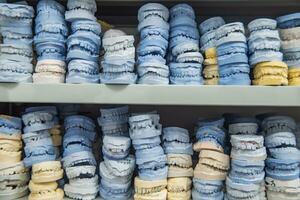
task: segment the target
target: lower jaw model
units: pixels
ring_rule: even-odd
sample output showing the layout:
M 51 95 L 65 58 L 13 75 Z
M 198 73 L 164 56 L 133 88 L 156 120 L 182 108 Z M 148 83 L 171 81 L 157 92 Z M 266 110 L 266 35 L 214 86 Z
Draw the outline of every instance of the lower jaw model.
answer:
M 168 185 L 167 187 L 168 191 L 168 195 L 167 199 L 170 200 L 187 200 L 191 199 L 191 192 L 192 182 L 190 178 L 186 177 L 177 177 L 175 178 L 169 178 L 168 181 Z
M 167 193 L 168 193 L 166 188 L 167 186 L 167 181 L 166 179 L 154 181 L 146 181 L 139 179 L 141 178 L 136 177 L 134 182 L 135 188 L 135 192 L 134 199 L 137 200 L 163 200 L 167 199 Z
M 28 194 L 28 189 L 27 184 L 29 180 L 29 175 L 28 170 L 27 170 L 22 162 L 18 162 L 20 163 L 8 164 L 1 164 L 0 171 L 0 199 L 4 199 L 11 200 L 22 198 Z

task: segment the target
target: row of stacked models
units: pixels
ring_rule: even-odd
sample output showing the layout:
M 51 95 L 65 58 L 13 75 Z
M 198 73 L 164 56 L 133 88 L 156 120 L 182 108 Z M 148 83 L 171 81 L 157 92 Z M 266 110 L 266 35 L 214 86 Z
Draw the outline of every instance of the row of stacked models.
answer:
M 88 83 L 119 84 L 182 85 L 231 85 L 296 86 L 300 85 L 300 13 L 286 14 L 275 19 L 265 18 L 255 19 L 245 26 L 242 22 L 226 22 L 223 18 L 218 16 L 207 19 L 197 24 L 197 17 L 192 7 L 187 4 L 177 4 L 169 9 L 162 4 L 154 3 L 147 3 L 139 9 L 137 14 L 139 38 L 135 38 L 122 30 L 101 28 L 100 23 L 95 16 L 97 12 L 97 5 L 95 0 L 68 0 L 66 8 L 55 0 L 39 0 L 35 9 L 22 1 L 18 3 L 0 3 L 0 33 L 2 40 L 0 47 L 0 82 L 69 83 L 75 84 Z
M 225 114 L 219 118 L 198 120 L 194 134 L 182 127 L 163 127 L 160 123 L 160 115 L 156 112 L 130 113 L 127 106 L 112 108 L 100 108 L 100 116 L 97 120 L 99 128 L 91 117 L 81 114 L 78 105 L 71 105 L 57 107 L 53 106 L 31 107 L 26 108 L 20 118 L 6 115 L 0 115 L 0 200 L 39 200 L 43 199 L 60 200 L 66 199 L 87 200 L 92 200 L 98 197 L 104 200 L 192 200 L 239 200 L 246 199 L 269 200 L 300 200 L 300 149 L 300 126 L 292 117 L 269 113 L 258 115 L 254 117 L 246 117 L 236 114 Z

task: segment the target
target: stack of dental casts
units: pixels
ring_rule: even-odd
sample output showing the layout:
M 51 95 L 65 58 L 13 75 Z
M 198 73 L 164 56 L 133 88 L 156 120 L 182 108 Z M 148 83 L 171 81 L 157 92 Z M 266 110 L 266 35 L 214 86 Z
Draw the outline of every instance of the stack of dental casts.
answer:
M 4 199 L 11 200 L 18 199 L 28 195 L 28 182 L 30 178 L 28 169 L 25 166 L 22 160 L 22 120 L 16 117 L 4 115 L 0 115 L 0 199 Z
M 101 40 L 100 36 L 101 30 L 100 23 L 99 25 L 96 18 L 94 15 L 97 10 L 97 6 L 95 0 L 68 0 L 67 6 L 68 10 L 65 14 L 65 20 L 71 23 L 71 34 L 67 40 L 67 49 L 68 51 L 66 59 L 68 63 L 68 71 L 66 79 L 66 83 L 99 83 L 99 56 L 100 52 Z
M 140 42 L 137 49 L 137 53 L 138 57 L 137 60 L 138 84 L 169 84 L 169 68 L 166 64 L 166 60 L 165 58 L 168 49 L 169 29 L 168 18 L 169 20 L 169 10 L 164 6 L 160 4 L 154 3 L 148 3 L 140 8 L 138 12 L 138 22 L 139 20 L 138 30 L 140 33 Z
M 219 79 L 219 85 L 251 85 L 251 81 L 249 76 L 250 72 L 250 67 L 248 63 L 248 55 L 247 57 L 248 50 L 247 41 L 246 41 L 244 25 L 240 22 L 235 22 L 226 24 L 218 28 L 216 32 L 216 42 L 218 59 L 219 73 L 220 78 Z
M 88 117 L 81 115 L 73 115 L 65 118 L 64 122 L 65 134 L 63 140 L 63 145 L 64 149 L 63 156 L 63 165 L 68 181 L 64 186 L 64 190 L 67 197 L 71 199 L 86 200 L 95 199 L 98 193 L 99 188 L 98 183 L 98 176 L 96 173 L 96 168 L 97 164 L 93 152 L 93 143 L 95 139 L 96 135 L 95 130 L 96 126 L 93 120 Z
M 224 25 L 225 23 L 224 19 L 221 17 L 212 17 L 202 22 L 199 26 L 199 30 L 201 35 L 200 39 L 201 51 L 205 56 L 203 74 L 204 80 L 204 84 L 207 85 L 218 85 L 219 81 L 219 72 L 217 59 L 216 42 L 216 31 L 219 27 Z
M 264 146 L 264 137 L 261 135 L 254 135 L 258 133 L 258 125 L 255 118 L 249 118 L 237 117 L 230 122 L 229 126 L 230 142 L 232 147 L 231 152 L 231 168 L 229 173 L 226 179 L 226 197 L 228 200 L 245 199 L 266 199 L 265 190 L 265 184 L 264 180 L 265 174 L 264 170 L 265 164 L 265 160 L 267 156 L 266 149 Z
M 159 121 L 160 118 L 158 114 L 154 113 L 150 113 L 146 114 L 135 114 L 129 118 L 129 123 L 130 127 L 129 131 L 133 146 L 135 150 L 136 159 L 136 163 L 138 167 L 138 175 L 135 179 L 134 183 L 135 191 L 134 200 L 150 199 L 163 200 L 167 199 L 167 180 L 168 174 L 167 157 L 164 153 L 164 151 L 160 144 L 161 144 L 160 136 L 162 132 L 162 127 Z
M 248 41 L 249 53 L 249 61 L 251 66 L 254 67 L 253 74 L 253 85 L 288 85 L 288 69 L 287 65 L 283 61 L 283 55 L 280 51 L 281 43 L 279 35 L 277 28 L 277 23 L 275 20 L 266 18 L 260 18 L 249 22 L 248 27 L 250 34 Z
M 169 52 L 170 82 L 171 84 L 180 85 L 198 85 L 203 84 L 202 71 L 203 56 L 200 52 L 199 41 L 199 34 L 196 23 L 195 19 L 195 15 L 194 11 L 192 7 L 186 4 L 178 4 L 170 9 L 170 33 L 169 48 Z
M 101 162 L 99 169 L 101 178 L 100 189 L 100 194 L 101 198 L 105 200 L 116 199 L 132 199 L 134 191 L 132 185 L 132 178 L 135 166 L 135 157 L 129 154 L 130 150 L 131 142 L 128 131 L 128 119 L 129 115 L 127 106 L 123 107 L 108 109 L 100 109 L 101 116 L 98 120 L 99 123 L 105 131 L 105 125 L 109 128 L 113 127 L 117 129 L 118 125 L 114 126 L 114 124 L 118 124 L 124 127 L 124 129 L 119 129 L 119 134 L 105 132 L 102 149 L 103 157 L 104 161 Z
M 267 196 L 269 200 L 275 200 L 279 199 L 292 200 L 300 199 L 300 181 L 299 177 L 300 171 L 299 167 L 300 161 L 300 152 L 296 145 L 296 139 L 294 133 L 296 129 L 296 125 L 295 121 L 291 118 L 286 116 L 271 116 L 264 119 L 262 123 L 262 129 L 265 134 L 265 144 L 268 150 L 268 157 L 266 161 L 266 179 Z
M 0 82 L 32 82 L 33 64 L 32 66 L 33 56 L 32 39 L 33 35 L 32 30 L 32 20 L 34 16 L 34 11 L 33 7 L 26 5 L 26 1 L 23 5 L 19 4 L 0 3 L 0 38 L 2 35 L 2 39 L 3 43 L 0 46 Z
M 224 199 L 224 181 L 226 177 L 229 166 L 229 156 L 224 153 L 225 143 L 225 138 L 226 136 L 223 127 L 224 121 L 223 117 L 219 119 L 207 120 L 202 120 L 198 122 L 198 126 L 197 130 L 196 135 L 197 142 L 193 146 L 194 151 L 199 152 L 199 161 L 194 170 L 193 185 L 192 198 L 195 200 L 210 199 L 214 199 L 218 200 Z
M 63 170 L 61 166 L 61 162 L 56 160 L 57 154 L 53 145 L 53 141 L 51 137 L 50 131 L 54 126 L 57 113 L 56 107 L 48 106 L 43 107 L 32 107 L 25 109 L 25 113 L 22 115 L 22 119 L 25 126 L 23 130 L 24 134 L 22 136 L 23 140 L 25 144 L 25 154 L 24 163 L 26 167 L 32 167 L 32 171 L 31 180 L 29 184 L 30 194 L 28 200 L 48 199 L 46 198 L 53 199 L 63 200 L 64 196 L 64 193 L 62 189 L 58 188 L 58 185 L 56 181 L 60 180 L 63 176 Z
M 65 61 L 66 49 L 65 45 L 68 34 L 68 29 L 67 25 L 65 21 L 65 8 L 54 0 L 40 0 L 37 5 L 37 15 L 35 19 L 35 35 L 34 40 L 35 48 L 37 55 L 37 62 L 33 76 L 33 82 L 40 83 L 64 83 L 65 81 L 66 65 Z
M 289 85 L 294 86 L 299 86 L 300 84 L 300 13 L 292 13 L 294 14 L 285 15 L 277 18 L 277 22 L 278 24 L 280 36 L 282 41 L 281 50 L 283 53 L 283 58 L 284 62 L 288 65 L 289 70 L 288 71 L 288 77 Z
M 135 58 L 134 35 L 128 35 L 124 32 L 120 30 L 115 29 L 111 29 L 106 31 L 104 35 L 102 40 L 105 53 L 101 62 L 101 67 L 103 68 L 103 72 L 100 75 L 100 82 L 107 84 L 134 84 L 137 80 L 137 76 L 134 72 L 135 62 Z
M 191 177 L 193 177 L 192 159 L 193 151 L 192 143 L 190 143 L 190 138 L 188 130 L 182 128 L 176 127 L 168 127 L 163 129 L 163 146 L 164 150 L 167 155 L 168 169 L 168 183 L 167 187 L 168 191 L 167 199 L 170 200 L 184 199 L 187 200 L 191 199 L 191 192 L 192 184 Z

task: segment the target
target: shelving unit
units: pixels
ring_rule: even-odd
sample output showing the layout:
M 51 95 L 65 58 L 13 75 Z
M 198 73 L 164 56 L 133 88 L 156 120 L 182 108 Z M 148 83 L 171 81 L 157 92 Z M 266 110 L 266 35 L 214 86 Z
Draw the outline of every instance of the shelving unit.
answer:
M 270 87 L 248 86 L 175 86 L 171 85 L 163 86 L 139 85 L 114 85 L 92 84 L 73 85 L 71 84 L 0 84 L 0 102 L 46 103 L 69 103 L 92 104 L 118 104 L 141 105 L 171 105 L 194 106 L 259 106 L 300 107 L 300 87 Z

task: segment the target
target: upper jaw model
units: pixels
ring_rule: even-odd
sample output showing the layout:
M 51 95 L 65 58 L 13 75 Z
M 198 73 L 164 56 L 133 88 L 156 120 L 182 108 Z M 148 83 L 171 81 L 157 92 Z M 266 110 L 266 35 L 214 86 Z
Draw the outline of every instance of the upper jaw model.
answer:
M 3 44 L 0 44 L 0 82 L 32 82 L 32 73 L 33 69 L 32 60 L 33 55 L 32 40 L 32 19 L 34 16 L 34 11 L 33 7 L 26 5 L 16 4 L 0 3 L 0 19 L 1 35 L 3 38 Z
M 100 74 L 100 79 L 101 83 L 112 84 L 133 84 L 137 81 L 137 76 L 134 72 L 135 56 L 134 38 L 133 35 L 126 35 L 126 33 L 120 30 L 115 29 L 111 29 L 106 31 L 103 37 L 103 47 L 105 51 L 102 62 L 103 73 Z

